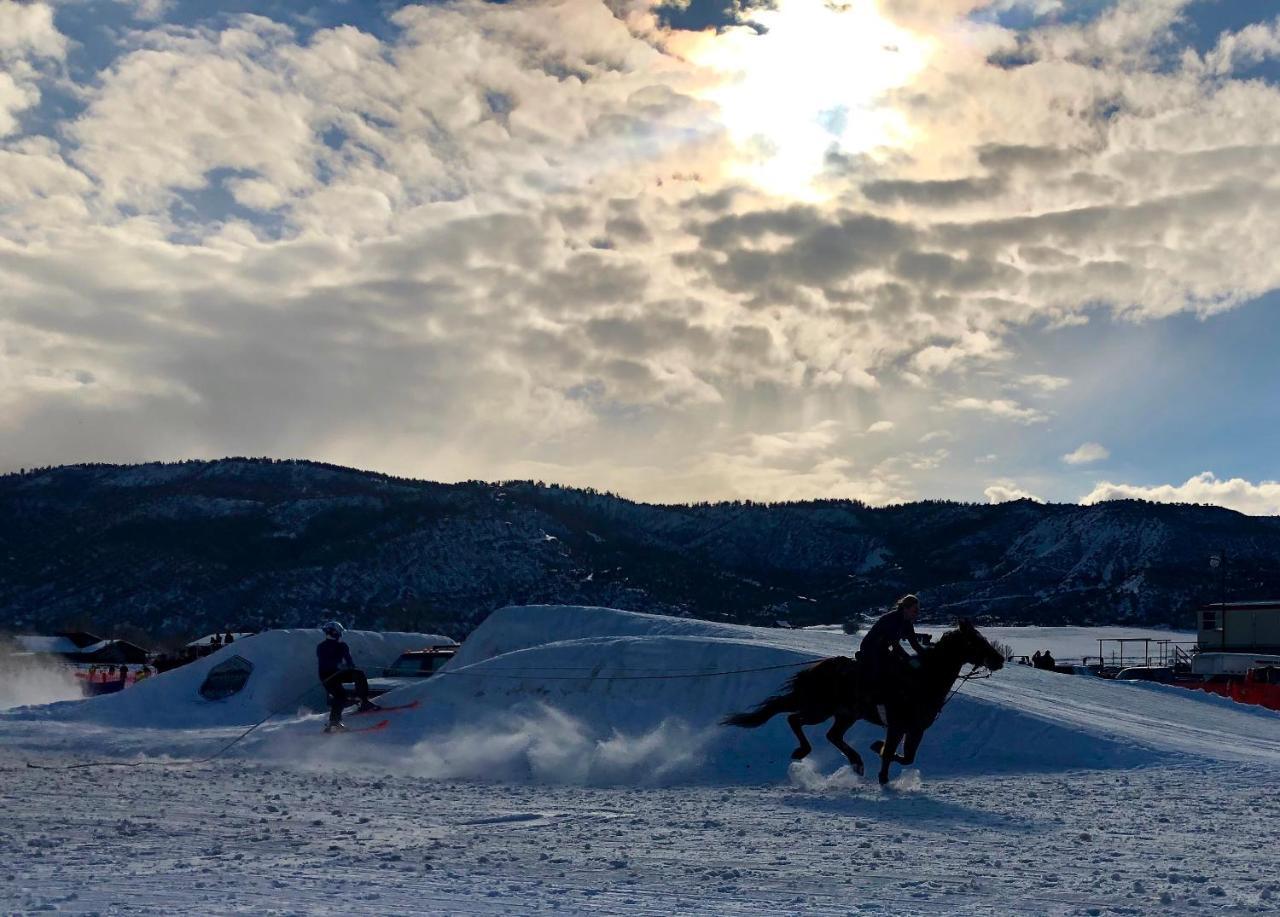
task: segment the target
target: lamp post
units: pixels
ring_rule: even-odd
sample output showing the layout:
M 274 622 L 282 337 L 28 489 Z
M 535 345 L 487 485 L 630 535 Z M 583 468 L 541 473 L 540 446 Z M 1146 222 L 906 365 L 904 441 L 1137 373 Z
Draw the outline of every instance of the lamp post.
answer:
M 1223 646 L 1225 645 L 1226 635 L 1225 619 L 1226 607 L 1227 575 L 1227 554 L 1221 550 L 1210 557 L 1210 567 L 1221 571 L 1220 588 L 1221 608 L 1219 625 L 1222 635 Z

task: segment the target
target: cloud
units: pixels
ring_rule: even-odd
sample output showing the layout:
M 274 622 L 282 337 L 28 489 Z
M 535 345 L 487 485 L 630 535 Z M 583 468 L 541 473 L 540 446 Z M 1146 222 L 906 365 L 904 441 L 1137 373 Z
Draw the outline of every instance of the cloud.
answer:
M 67 40 L 54 25 L 53 8 L 49 4 L 37 2 L 18 2 L 14 0 L 0 0 L 0 58 L 14 59 L 29 55 L 62 60 L 66 56 Z
M 46 64 L 64 61 L 68 42 L 55 26 L 51 6 L 41 3 L 25 3 L 14 0 L 0 0 L 0 138 L 16 132 L 19 114 L 35 107 L 42 97 L 39 84 L 43 78 Z
M 1019 382 L 1023 385 L 1046 393 L 1050 393 L 1062 389 L 1070 384 L 1070 380 L 1064 377 L 1042 374 L 1033 374 L 1020 377 Z
M 1024 406 L 1009 399 L 985 399 L 970 396 L 949 398 L 943 403 L 946 409 L 984 414 L 994 418 L 1011 420 L 1024 424 L 1042 423 L 1047 419 L 1047 415 L 1036 409 Z
M 1007 480 L 1001 480 L 992 483 L 984 491 L 984 495 L 990 504 L 995 504 L 1020 500 L 1029 500 L 1039 503 L 1045 503 L 1043 499 L 1021 488 L 1011 481 Z
M 1217 505 L 1250 515 L 1280 515 L 1280 482 L 1264 481 L 1255 484 L 1240 478 L 1220 479 L 1211 471 L 1205 471 L 1178 485 L 1145 486 L 1099 482 L 1090 493 L 1081 498 L 1081 504 L 1092 504 L 1108 500 L 1133 499 L 1167 503 L 1188 503 Z
M 1093 442 L 1086 442 L 1073 451 L 1062 456 L 1062 462 L 1071 465 L 1082 465 L 1104 460 L 1110 457 L 1110 451 L 1100 444 Z
M 872 423 L 867 429 L 867 433 L 876 433 L 887 432 L 893 430 L 895 426 L 894 421 L 883 420 Z
M 1220 77 L 1275 57 L 1280 57 L 1280 17 L 1268 23 L 1254 23 L 1238 31 L 1225 33 L 1220 36 L 1215 46 L 1204 55 L 1202 64 L 1207 72 Z
M 931 408 L 1030 425 L 1057 414 L 1065 378 L 1025 372 L 1020 350 L 1039 333 L 1096 319 L 1146 322 L 1186 310 L 1205 316 L 1280 286 L 1280 267 L 1267 248 L 1279 234 L 1280 88 L 1236 73 L 1273 53 L 1275 22 L 1244 28 L 1201 56 L 1176 44 L 1180 3 L 1121 4 L 1088 20 L 1048 17 L 1019 33 L 972 14 L 982 3 L 890 0 L 854 6 L 910 27 L 924 54 L 907 82 L 838 111 L 806 111 L 808 68 L 779 68 L 776 88 L 801 121 L 822 128 L 814 180 L 791 198 L 752 178 L 788 150 L 788 137 L 742 137 L 721 97 L 734 67 L 715 63 L 717 51 L 766 56 L 815 9 L 807 0 L 785 0 L 768 14 L 788 28 L 675 34 L 643 4 L 431 4 L 399 8 L 380 27 L 303 29 L 262 16 L 227 16 L 109 33 L 114 58 L 96 69 L 58 29 L 49 4 L 0 2 L 0 208 L 0 466 L 239 454 L 301 455 L 436 478 L 509 477 L 516 468 L 544 467 L 643 497 L 850 495 L 881 503 L 948 486 L 939 454 L 885 455 L 889 437 L 854 437 L 866 417 L 892 416 L 895 430 L 917 438 L 938 421 Z M 1003 450 L 995 424 L 957 427 L 955 454 Z M 144 0 L 131 8 L 151 18 L 186 8 Z M 76 106 L 43 106 L 53 84 Z M 837 47 L 820 73 L 855 60 Z

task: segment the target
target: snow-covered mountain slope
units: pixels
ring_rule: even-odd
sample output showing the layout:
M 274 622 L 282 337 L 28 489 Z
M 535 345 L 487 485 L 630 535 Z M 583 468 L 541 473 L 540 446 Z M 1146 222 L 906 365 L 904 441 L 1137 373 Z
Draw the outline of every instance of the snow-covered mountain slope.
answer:
M 1088 507 L 1020 502 L 990 506 L 929 501 L 877 509 L 852 501 L 647 505 L 600 493 L 529 482 L 443 484 L 402 479 L 308 462 L 229 459 L 171 465 L 73 466 L 0 476 L 0 629 L 47 631 L 73 619 L 88 630 L 131 627 L 154 635 L 310 625 L 333 613 L 359 627 L 446 632 L 461 637 L 497 606 L 540 602 L 607 606 L 752 624 L 836 622 L 881 608 L 905 591 L 921 592 L 925 617 L 944 623 L 961 614 L 1012 623 L 1144 623 L 1187 627 L 1195 604 L 1221 598 L 1223 583 L 1207 566 L 1208 555 L 1223 551 L 1230 559 L 1227 587 L 1233 598 L 1269 598 L 1280 592 L 1280 519 L 1246 516 L 1216 507 L 1110 502 Z

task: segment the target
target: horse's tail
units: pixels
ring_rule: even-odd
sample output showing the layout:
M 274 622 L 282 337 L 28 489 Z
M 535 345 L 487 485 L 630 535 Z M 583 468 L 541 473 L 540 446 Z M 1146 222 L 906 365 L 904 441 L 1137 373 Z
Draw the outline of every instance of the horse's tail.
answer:
M 779 713 L 792 712 L 797 709 L 794 696 L 790 692 L 770 697 L 750 711 L 734 714 L 725 718 L 721 721 L 722 725 L 746 728 L 757 728 Z
M 788 680 L 784 691 L 768 698 L 750 711 L 730 715 L 721 721 L 721 725 L 749 728 L 757 728 L 779 713 L 797 711 L 799 707 L 799 696 L 796 690 L 797 684 L 807 670 L 797 674 Z

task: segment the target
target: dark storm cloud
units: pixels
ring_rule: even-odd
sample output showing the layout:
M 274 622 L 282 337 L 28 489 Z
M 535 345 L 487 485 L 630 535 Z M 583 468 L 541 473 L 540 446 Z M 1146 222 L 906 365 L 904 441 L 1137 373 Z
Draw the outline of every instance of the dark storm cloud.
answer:
M 947 207 L 987 198 L 1000 193 L 1004 186 L 1003 179 L 987 177 L 938 181 L 874 181 L 863 185 L 862 190 L 868 199 L 880 204 L 897 203 L 938 207 Z
M 885 218 L 845 211 L 830 218 L 809 207 L 793 207 L 782 210 L 760 211 L 741 216 L 723 217 L 692 229 L 703 241 L 703 252 L 693 260 L 724 288 L 736 292 L 758 291 L 764 284 L 774 285 L 784 297 L 788 287 L 802 286 L 820 288 L 885 262 L 917 237 L 914 228 Z M 747 247 L 769 236 L 782 240 L 779 246 L 767 248 Z
M 1068 168 L 1072 163 L 1081 157 L 1078 151 L 1054 147 L 988 144 L 977 148 L 978 161 L 992 173 L 1000 174 L 1016 169 L 1022 169 L 1034 172 L 1050 172 Z

